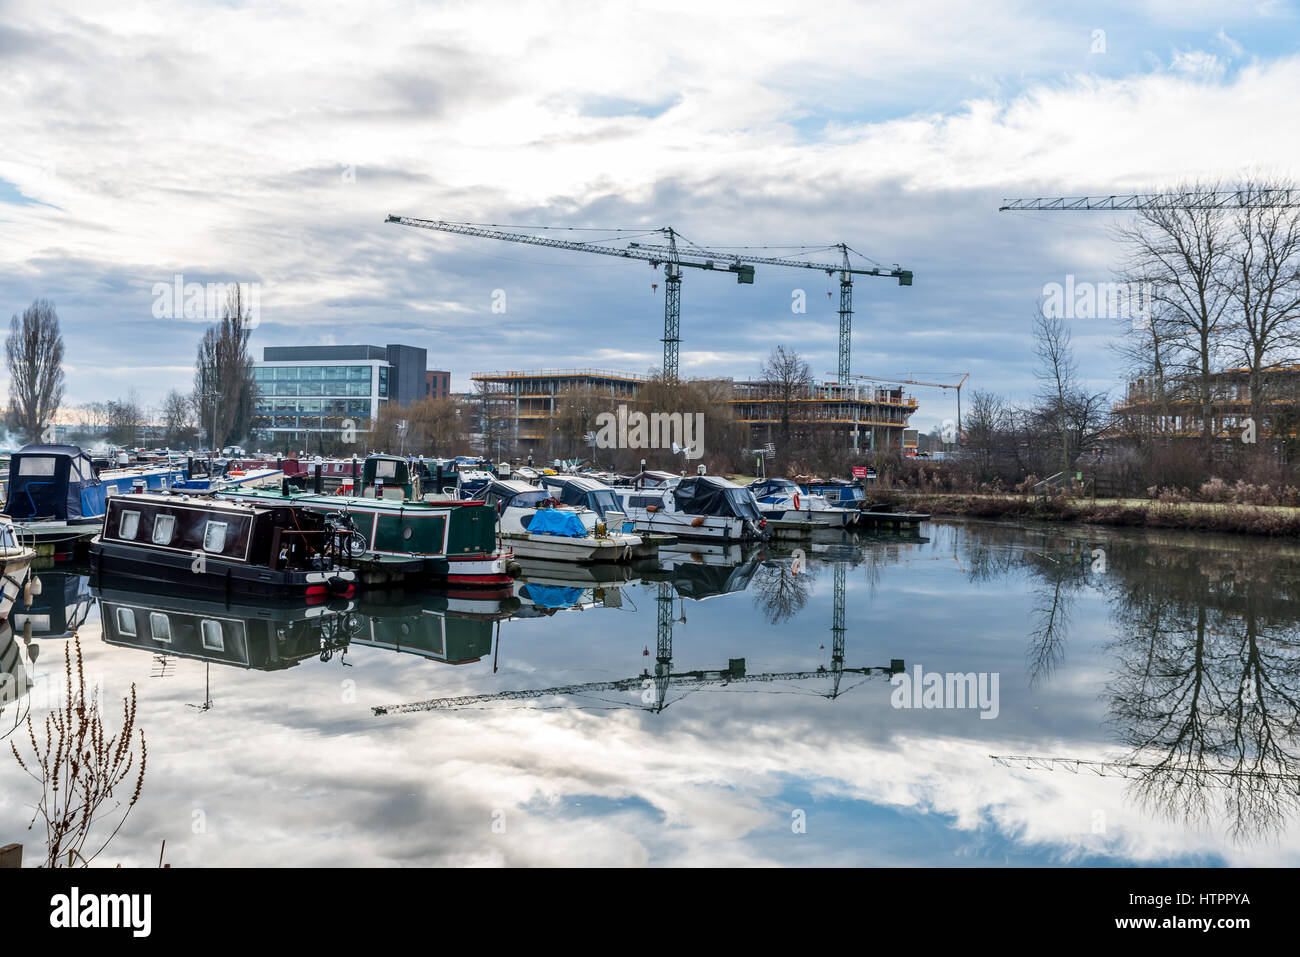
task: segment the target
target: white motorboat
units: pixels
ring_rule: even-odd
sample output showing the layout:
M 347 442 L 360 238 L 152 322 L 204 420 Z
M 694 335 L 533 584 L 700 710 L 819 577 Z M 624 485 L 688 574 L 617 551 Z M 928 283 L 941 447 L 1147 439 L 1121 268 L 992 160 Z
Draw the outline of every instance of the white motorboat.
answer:
M 815 526 L 831 528 L 844 528 L 857 523 L 860 510 L 834 506 L 828 503 L 824 496 L 809 493 L 807 489 L 788 479 L 780 478 L 757 480 L 747 488 L 753 494 L 764 517 L 770 520 L 807 522 Z
M 492 479 L 477 495 L 497 509 L 499 530 L 502 538 L 508 540 L 516 557 L 575 562 L 612 562 L 632 560 L 642 543 L 641 536 L 622 532 L 625 516 L 612 510 L 605 516 L 585 506 L 561 505 L 551 491 L 519 480 Z
M 36 551 L 21 544 L 11 518 L 0 514 L 0 620 L 7 619 L 16 601 L 23 595 L 29 605 L 32 596 L 31 565 L 37 555 Z
M 753 540 L 765 537 L 766 521 L 749 490 L 717 476 L 699 475 L 684 478 L 663 473 L 643 473 L 632 480 L 632 484 L 613 488 L 623 504 L 624 511 L 638 531 L 669 533 L 682 538 L 729 541 Z

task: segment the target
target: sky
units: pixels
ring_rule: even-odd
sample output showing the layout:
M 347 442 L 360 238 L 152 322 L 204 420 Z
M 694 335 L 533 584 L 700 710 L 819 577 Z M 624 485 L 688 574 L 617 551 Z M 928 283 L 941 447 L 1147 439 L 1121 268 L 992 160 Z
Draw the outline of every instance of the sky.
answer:
M 664 282 L 647 264 L 388 225 L 386 216 L 595 231 L 556 234 L 589 240 L 671 227 L 702 246 L 821 247 L 843 242 L 877 263 L 914 270 L 914 286 L 863 277 L 855 284 L 854 373 L 945 382 L 969 372 L 968 386 L 1026 400 L 1035 390 L 1030 323 L 1048 283 L 1111 281 L 1124 252 L 1116 233 L 1126 213 L 998 213 L 1003 197 L 1148 192 L 1195 180 L 1235 182 L 1248 175 L 1294 176 L 1300 151 L 1300 21 L 1296 3 L 1149 0 L 1087 3 L 823 3 L 808 12 L 787 3 L 461 3 L 0 3 L 0 317 L 45 297 L 56 304 L 66 344 L 67 405 L 136 393 L 147 405 L 191 384 L 195 347 L 209 318 L 167 315 L 159 284 L 252 282 L 259 307 L 251 347 L 304 343 L 405 343 L 428 348 L 430 368 L 450 369 L 454 391 L 470 390 L 474 371 L 589 367 L 645 373 L 660 364 Z M 754 286 L 691 270 L 682 283 L 681 374 L 752 378 L 775 345 L 798 350 L 819 380 L 836 369 L 838 300 L 819 270 L 759 267 Z M 1123 324 L 1083 317 L 1070 322 L 1082 374 L 1093 390 L 1118 392 L 1123 373 L 1111 347 Z M 916 425 L 927 431 L 955 412 L 954 393 L 919 387 Z M 791 310 L 802 289 L 806 313 Z

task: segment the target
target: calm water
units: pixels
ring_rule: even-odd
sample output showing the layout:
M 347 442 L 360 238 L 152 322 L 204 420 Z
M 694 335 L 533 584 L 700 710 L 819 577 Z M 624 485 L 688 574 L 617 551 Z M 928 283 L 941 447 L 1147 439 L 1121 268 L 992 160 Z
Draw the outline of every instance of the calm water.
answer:
M 575 581 L 574 571 L 533 574 L 512 599 L 398 595 L 336 611 L 219 606 L 120 592 L 93 593 L 80 575 L 48 571 L 31 610 L 34 686 L 0 713 L 0 734 L 29 709 L 39 721 L 62 683 L 63 649 L 77 620 L 88 673 L 101 681 L 110 707 L 135 683 L 150 756 L 142 800 L 102 862 L 153 865 L 165 838 L 167 861 L 188 865 L 531 864 L 1300 864 L 1296 795 L 1300 718 L 1299 547 L 1249 539 L 1000 525 L 928 523 L 921 536 L 840 541 L 704 554 L 685 552 L 620 582 Z M 982 707 L 903 707 L 888 674 L 860 672 L 902 659 L 906 676 L 971 672 L 992 697 Z M 26 831 L 34 788 L 7 751 L 0 756 L 0 840 L 29 844 L 28 864 L 39 861 L 37 833 Z M 991 760 L 990 754 L 1117 762 L 1099 770 L 1066 763 Z M 376 715 L 374 707 L 433 700 L 427 710 Z M 843 606 L 842 673 L 837 670 L 836 604 Z M 147 637 L 151 626 L 171 629 L 170 645 Z M 979 704 L 935 693 L 931 704 Z

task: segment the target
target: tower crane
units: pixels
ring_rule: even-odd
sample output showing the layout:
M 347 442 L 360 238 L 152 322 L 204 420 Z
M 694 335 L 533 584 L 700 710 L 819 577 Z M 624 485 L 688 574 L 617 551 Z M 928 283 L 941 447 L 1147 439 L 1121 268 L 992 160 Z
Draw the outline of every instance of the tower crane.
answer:
M 969 377 L 970 373 L 963 373 L 958 381 L 954 383 L 942 383 L 923 381 L 911 379 L 900 379 L 877 377 L 857 374 L 850 376 L 850 378 L 870 381 L 940 388 L 945 390 L 952 389 L 956 390 L 957 402 L 956 436 L 959 444 L 961 433 L 961 390 Z
M 1105 761 L 1058 757 L 1011 755 L 989 755 L 990 759 L 1005 767 L 1022 766 L 1029 769 L 1077 773 L 1088 771 L 1102 777 L 1140 778 L 1151 773 L 1185 773 L 1203 787 L 1238 788 L 1243 781 L 1261 786 L 1285 784 L 1300 791 L 1300 774 L 1227 768 L 1184 768 L 1162 764 L 1127 761 Z
M 424 711 L 446 710 L 499 701 L 521 700 L 609 691 L 649 690 L 650 676 L 638 676 L 610 681 L 566 685 L 542 689 L 528 689 L 473 695 L 437 698 L 390 706 L 377 706 L 372 709 L 376 716 Z M 675 686 L 694 689 L 703 687 L 753 683 L 765 683 L 830 677 L 834 672 L 823 670 L 746 674 L 745 658 L 731 659 L 725 669 L 687 671 L 668 675 Z M 904 671 L 904 662 L 900 658 L 884 666 L 839 669 L 839 674 L 892 675 Z M 656 697 L 656 702 L 645 709 L 658 713 L 667 705 Z M 834 697 L 835 693 L 827 693 L 825 697 Z
M 689 243 L 679 247 L 680 234 L 670 226 L 652 231 L 663 234 L 666 243 L 653 247 L 638 247 L 634 244 L 621 248 L 589 242 L 578 242 L 503 230 L 488 224 L 458 223 L 389 215 L 386 222 L 467 236 L 492 239 L 643 261 L 655 266 L 663 265 L 666 283 L 663 346 L 663 374 L 666 381 L 678 381 L 680 330 L 680 286 L 683 267 L 726 271 L 735 274 L 739 284 L 752 284 L 754 280 L 754 267 L 735 258 L 710 255 Z
M 1268 206 L 1278 208 L 1300 207 L 1300 189 L 1273 188 L 1226 190 L 1194 190 L 1178 192 L 1097 196 L 1004 199 L 998 211 L 1031 211 L 1098 210 L 1122 211 L 1158 207 L 1192 209 L 1234 209 Z
M 697 254 L 722 260 L 731 259 L 736 266 L 743 260 L 748 265 L 768 265 L 820 270 L 831 276 L 839 273 L 840 285 L 838 366 L 838 384 L 847 385 L 850 374 L 851 331 L 852 323 L 852 278 L 857 275 L 896 278 L 899 286 L 912 286 L 914 272 L 895 265 L 890 269 L 880 268 L 854 268 L 849 260 L 850 247 L 841 243 L 826 247 L 824 251 L 836 250 L 840 256 L 840 263 L 816 262 L 785 257 L 757 256 L 745 255 L 741 257 L 736 253 L 695 247 Z M 642 250 L 656 250 L 666 253 L 667 247 L 632 242 L 629 246 Z

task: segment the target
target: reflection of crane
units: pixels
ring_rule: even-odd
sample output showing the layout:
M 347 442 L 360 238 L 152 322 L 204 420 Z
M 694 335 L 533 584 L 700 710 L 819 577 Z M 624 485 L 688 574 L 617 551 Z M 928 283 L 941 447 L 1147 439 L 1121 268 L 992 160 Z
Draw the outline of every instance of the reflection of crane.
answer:
M 671 227 L 639 232 L 660 232 L 666 238 L 666 244 L 652 248 L 617 248 L 594 242 L 578 242 L 500 230 L 485 224 L 457 223 L 410 218 L 390 215 L 387 222 L 469 236 L 493 239 L 644 261 L 656 266 L 664 264 L 666 284 L 664 331 L 663 374 L 665 381 L 676 381 L 678 377 L 678 357 L 680 337 L 680 288 L 682 267 L 728 271 L 736 274 L 738 284 L 753 284 L 755 268 L 738 260 L 728 263 L 717 260 L 732 258 L 709 254 L 689 244 L 679 249 L 678 242 L 680 235 Z
M 1184 775 L 1199 786 L 1230 788 L 1240 787 L 1243 782 L 1256 782 L 1262 785 L 1281 782 L 1300 788 L 1300 774 L 1289 774 L 1274 772 L 1219 768 L 1198 768 L 1127 761 L 1101 761 L 1070 758 L 1009 755 L 989 755 L 992 760 L 1006 767 L 1021 766 L 1027 769 L 1067 771 L 1073 773 L 1088 771 L 1102 777 L 1140 778 L 1153 774 Z
M 969 377 L 970 373 L 964 373 L 956 383 L 943 383 L 923 381 L 911 379 L 901 379 L 877 377 L 865 375 L 853 375 L 849 378 L 871 381 L 940 388 L 944 390 L 952 389 L 956 390 L 957 404 L 956 436 L 958 444 L 960 443 L 961 429 L 961 390 Z
M 765 247 L 747 247 L 742 258 L 738 253 L 695 247 L 699 254 L 720 259 L 732 258 L 737 266 L 742 259 L 748 264 L 769 265 L 813 269 L 824 272 L 829 276 L 838 273 L 840 280 L 838 379 L 839 385 L 847 385 L 850 374 L 850 362 L 853 276 L 857 275 L 896 278 L 900 286 L 912 286 L 914 272 L 894 266 L 890 269 L 880 268 L 853 268 L 848 255 L 852 252 L 864 259 L 868 258 L 842 243 L 815 251 L 836 251 L 840 257 L 840 263 L 823 263 L 785 257 L 759 256 L 748 255 L 748 249 Z M 667 251 L 666 247 L 631 242 L 631 247 L 643 250 Z
M 609 681 L 567 685 L 543 689 L 527 689 L 465 696 L 437 698 L 400 705 L 374 707 L 373 712 L 378 715 L 452 709 L 498 701 L 523 700 L 555 696 L 566 696 L 605 691 L 629 691 L 641 688 L 645 701 L 652 679 L 644 676 Z M 766 683 L 826 677 L 832 673 L 825 670 L 746 674 L 745 659 L 730 659 L 727 669 L 689 671 L 667 675 L 676 687 L 693 689 L 702 687 L 752 683 Z M 841 669 L 842 674 L 891 675 L 904 670 L 904 661 L 896 659 L 888 666 Z M 655 712 L 661 711 L 665 705 L 659 701 L 646 709 Z
M 1138 210 L 1151 207 L 1193 209 L 1232 209 L 1262 206 L 1281 208 L 1300 206 L 1300 189 L 1255 188 L 1246 190 L 1197 190 L 1180 192 L 1099 196 L 1004 199 L 999 211 L 1035 210 L 1040 211 L 1090 210 Z

